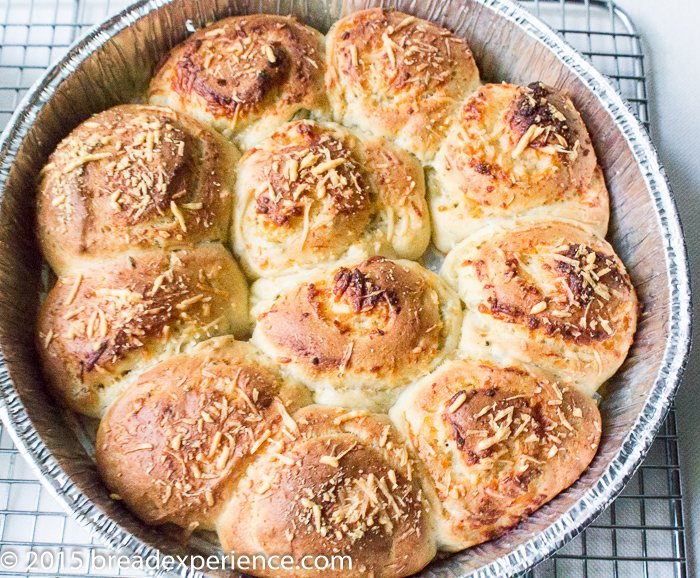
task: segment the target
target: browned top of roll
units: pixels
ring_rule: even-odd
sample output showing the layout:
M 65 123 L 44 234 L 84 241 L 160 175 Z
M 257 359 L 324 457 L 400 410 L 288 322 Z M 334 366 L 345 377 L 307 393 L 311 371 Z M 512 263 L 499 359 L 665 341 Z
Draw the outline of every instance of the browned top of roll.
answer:
M 248 271 L 257 276 L 272 276 L 285 273 L 292 267 L 309 267 L 338 260 L 348 252 L 358 254 L 382 254 L 417 257 L 426 249 L 429 233 L 422 167 L 413 156 L 384 139 L 350 131 L 336 124 L 304 120 L 287 123 L 243 156 L 238 166 L 236 188 L 236 212 L 232 236 L 237 254 Z
M 102 396 L 107 385 L 144 363 L 171 344 L 176 353 L 179 342 L 192 343 L 213 335 L 232 332 L 244 335 L 247 325 L 247 289 L 242 275 L 226 250 L 218 243 L 175 253 L 149 252 L 96 263 L 89 269 L 82 269 L 60 279 L 42 306 L 39 317 L 39 346 L 45 370 L 52 384 L 69 405 L 81 413 L 99 415 Z
M 328 270 L 327 274 L 311 283 L 302 283 L 281 295 L 268 310 L 259 316 L 256 332 L 276 347 L 278 362 L 293 362 L 309 374 L 318 377 L 345 372 L 372 375 L 377 378 L 385 378 L 412 364 L 426 364 L 435 356 L 440 345 L 442 324 L 438 299 L 429 282 L 429 278 L 410 268 L 380 257 L 374 257 L 352 268 L 344 267 Z
M 456 75 L 444 66 L 454 58 L 471 64 L 471 54 L 464 40 L 454 36 L 451 32 L 432 23 L 403 13 L 376 8 L 353 13 L 337 22 L 330 34 L 334 39 L 338 64 L 344 78 L 352 85 L 373 90 L 384 88 L 389 96 L 410 95 L 418 102 L 420 96 L 434 93 Z M 383 69 L 368 70 L 375 61 L 384 63 Z M 377 59 L 366 64 L 359 61 L 360 57 Z M 368 82 L 378 78 L 384 82 L 379 86 Z M 379 76 L 370 76 L 369 72 Z
M 219 535 L 225 551 L 272 554 L 337 555 L 351 556 L 353 576 L 363 574 L 379 577 L 404 576 L 416 572 L 426 565 L 435 553 L 433 521 L 426 498 L 420 471 L 388 419 L 382 416 L 311 405 L 293 416 L 299 428 L 295 440 L 282 440 L 278 449 L 270 444 L 259 461 L 250 469 L 218 524 Z M 347 565 L 345 570 L 333 569 L 311 571 L 308 576 L 349 576 Z M 298 572 L 269 571 L 260 575 L 295 576 Z
M 401 423 L 429 469 L 443 505 L 440 539 L 443 548 L 457 550 L 498 537 L 578 479 L 596 453 L 601 433 L 601 418 L 595 402 L 571 386 L 563 387 L 540 374 L 533 374 L 515 367 L 500 368 L 486 363 L 459 361 L 448 363 L 406 392 L 392 411 L 392 418 Z
M 316 209 L 307 218 L 312 222 L 318 217 L 317 212 L 327 212 L 326 220 L 338 221 L 328 228 L 338 237 L 338 242 L 348 241 L 347 230 L 360 231 L 366 227 L 371 215 L 371 191 L 365 169 L 358 162 L 359 143 L 350 133 L 332 129 L 307 121 L 300 121 L 286 125 L 265 142 L 265 147 L 251 149 L 240 162 L 244 166 L 251 164 L 260 168 L 242 186 L 255 189 L 255 211 L 258 216 L 260 233 L 282 238 L 300 225 L 309 209 Z M 314 230 L 305 236 L 301 251 L 305 247 L 327 247 L 331 241 Z M 320 198 L 320 205 L 313 202 Z
M 82 124 L 60 143 L 44 170 L 39 192 L 39 236 L 44 254 L 59 275 L 80 264 L 84 258 L 99 259 L 128 250 L 180 246 L 205 240 L 226 240 L 229 220 L 232 165 L 238 154 L 232 145 L 191 118 L 164 107 L 133 105 L 121 105 L 98 114 Z
M 458 188 L 461 193 L 475 205 L 513 211 L 558 198 L 569 189 L 577 190 L 588 186 L 593 176 L 597 161 L 586 127 L 570 100 L 559 91 L 540 82 L 535 82 L 525 87 L 505 84 L 486 84 L 462 106 L 457 129 L 445 143 L 443 152 L 446 183 Z
M 323 86 L 324 58 L 321 34 L 289 17 L 266 14 L 255 14 L 224 19 L 198 31 L 172 50 L 161 64 L 151 85 L 150 99 L 171 98 L 176 109 L 193 107 L 207 116 L 217 128 L 227 128 L 233 131 L 241 130 L 264 117 L 280 117 L 277 125 L 289 119 L 298 109 L 324 107 L 325 95 Z
M 225 19 L 192 35 L 183 45 L 184 50 L 175 65 L 176 75 L 172 88 L 178 92 L 194 91 L 205 100 L 213 115 L 233 118 L 237 113 L 259 112 L 270 98 L 284 85 L 289 92 L 285 97 L 292 102 L 302 101 L 307 95 L 322 64 L 321 55 L 314 47 L 316 39 L 314 33 L 290 17 L 258 14 Z M 232 64 L 236 72 L 231 74 Z
M 381 137 L 370 137 L 363 142 L 363 148 L 365 155 L 365 162 L 372 173 L 377 183 L 382 202 L 398 211 L 403 207 L 410 207 L 417 218 L 422 218 L 427 212 L 427 208 L 414 193 L 416 189 L 422 187 L 422 165 L 416 162 L 414 157 Z
M 420 157 L 425 156 L 443 136 L 451 115 L 458 103 L 479 85 L 478 71 L 466 42 L 449 31 L 427 21 L 398 12 L 372 9 L 353 13 L 335 23 L 327 35 L 327 57 L 329 65 L 327 83 L 336 115 L 347 113 L 346 120 L 363 128 L 374 130 L 390 138 L 397 138 Z
M 589 345 L 606 341 L 616 336 L 629 337 L 634 331 L 636 316 L 636 294 L 624 266 L 608 243 L 574 226 L 554 223 L 546 223 L 535 226 L 520 228 L 508 233 L 490 235 L 469 251 L 463 251 L 461 266 L 466 269 L 465 274 L 482 287 L 479 295 L 472 290 L 466 299 L 482 298 L 477 310 L 498 320 L 525 326 L 529 329 L 579 345 Z
M 191 530 L 198 527 L 211 528 L 238 476 L 242 474 L 246 464 L 261 448 L 269 436 L 292 422 L 286 407 L 291 403 L 298 407 L 299 390 L 292 385 L 285 385 L 268 360 L 249 344 L 235 341 L 232 337 L 220 337 L 201 343 L 193 353 L 170 358 L 144 374 L 113 405 L 101 423 L 96 445 L 98 467 L 108 488 L 117 493 L 140 518 L 149 524 L 172 522 Z

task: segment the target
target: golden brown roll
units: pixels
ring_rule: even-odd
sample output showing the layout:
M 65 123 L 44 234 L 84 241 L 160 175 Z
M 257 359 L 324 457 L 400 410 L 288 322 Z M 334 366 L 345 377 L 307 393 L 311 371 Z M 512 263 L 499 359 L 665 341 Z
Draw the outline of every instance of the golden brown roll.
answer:
M 438 548 L 456 551 L 500 536 L 577 480 L 595 455 L 601 434 L 601 417 L 594 401 L 574 388 L 563 386 L 538 374 L 532 374 L 515 367 L 500 368 L 487 363 L 457 361 L 446 363 L 434 373 L 407 389 L 389 414 L 423 460 L 435 484 L 440 504 L 438 518 Z
M 606 234 L 609 216 L 608 192 L 585 125 L 570 99 L 554 88 L 535 82 L 526 87 L 503 84 L 486 84 L 462 106 L 457 122 L 441 146 L 428 176 L 429 198 L 433 223 L 433 241 L 441 251 L 446 252 L 476 229 L 490 222 L 518 217 L 574 220 L 582 224 L 602 237 Z
M 38 234 L 44 256 L 58 275 L 66 274 L 71 268 L 85 266 L 91 261 L 100 260 L 126 252 L 156 248 L 170 249 L 208 240 L 226 241 L 229 229 L 234 162 L 240 157 L 238 151 L 222 137 L 185 115 L 164 107 L 133 105 L 121 105 L 98 114 L 82 124 L 60 143 L 44 169 L 39 191 Z
M 150 85 L 149 101 L 183 111 L 214 127 L 246 150 L 268 136 L 283 123 L 297 116 L 308 116 L 309 112 L 327 109 L 327 99 L 324 86 L 324 52 L 323 37 L 318 31 L 297 22 L 294 18 L 267 14 L 255 14 L 224 19 L 202 29 L 174 48 L 161 64 Z
M 336 124 L 320 124 L 310 121 L 296 121 L 283 126 L 270 137 L 244 155 L 238 168 L 235 194 L 236 202 L 232 240 L 237 254 L 249 275 L 256 277 L 288 273 L 292 270 L 330 262 L 349 255 L 382 255 L 417 259 L 426 249 L 430 239 L 430 224 L 425 196 L 424 176 L 421 165 L 408 153 L 379 137 L 355 134 Z
M 354 13 L 336 22 L 327 34 L 326 43 L 327 74 L 326 81 L 334 119 L 348 126 L 353 126 L 391 139 L 423 160 L 431 158 L 444 135 L 460 102 L 479 87 L 479 73 L 467 43 L 449 31 L 427 21 L 398 12 L 371 9 Z
M 101 422 L 96 443 L 97 465 L 107 487 L 118 495 L 137 516 L 149 525 L 171 522 L 188 529 L 211 529 L 245 468 L 263 449 L 268 438 L 282 429 L 294 426 L 288 411 L 293 413 L 308 396 L 303 387 L 281 379 L 275 366 L 252 346 L 227 336 L 211 339 L 198 345 L 192 353 L 172 357 L 146 372 L 117 399 Z
M 294 439 L 282 436 L 262 450 L 260 458 L 246 473 L 218 524 L 218 533 L 224 552 L 256 554 L 293 557 L 296 565 L 312 566 L 308 571 L 259 568 L 247 572 L 257 576 L 282 577 L 351 577 L 372 576 L 379 578 L 402 577 L 420 571 L 436 553 L 434 521 L 428 498 L 431 488 L 422 475 L 421 465 L 414 461 L 387 417 L 312 405 L 293 415 L 299 431 Z M 346 557 L 342 570 L 338 565 L 322 570 L 312 567 L 316 556 L 341 556 Z
M 124 256 L 91 264 L 90 268 L 78 269 L 58 281 L 41 307 L 38 325 L 39 348 L 46 377 L 58 397 L 76 412 L 100 418 L 110 405 L 139 374 L 166 357 L 189 350 L 193 345 L 210 337 L 230 333 L 242 337 L 249 332 L 248 293 L 245 279 L 231 256 L 219 242 L 192 249 L 168 253 L 157 251 Z
M 456 349 L 462 315 L 458 297 L 440 278 L 412 261 L 390 261 L 380 256 L 358 263 L 348 263 L 284 281 L 276 280 L 268 281 L 269 287 L 259 285 L 253 289 L 256 298 L 267 294 L 273 297 L 256 304 L 254 311 L 257 321 L 252 341 L 271 357 L 281 363 L 289 373 L 314 391 L 316 403 L 385 412 L 409 383 L 427 374 Z
M 477 352 L 508 363 L 513 358 L 545 369 L 559 381 L 573 384 L 590 396 L 617 370 L 624 360 L 633 341 L 638 311 L 636 294 L 623 264 L 606 241 L 572 224 L 548 222 L 506 229 L 486 227 L 466 239 L 451 251 L 444 262 L 442 274 L 455 288 L 466 305 L 465 318 L 460 347 L 465 352 Z

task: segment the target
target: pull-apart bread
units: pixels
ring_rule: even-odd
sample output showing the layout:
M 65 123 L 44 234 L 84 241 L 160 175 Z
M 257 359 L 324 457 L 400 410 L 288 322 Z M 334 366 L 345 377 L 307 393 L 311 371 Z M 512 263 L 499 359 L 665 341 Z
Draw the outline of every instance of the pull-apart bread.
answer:
M 282 365 L 287 372 L 314 391 L 316 403 L 385 412 L 406 386 L 435 368 L 456 348 L 462 315 L 458 297 L 439 277 L 411 261 L 392 261 L 378 256 L 365 261 L 327 269 L 306 276 L 281 291 L 278 282 L 270 282 L 272 298 L 258 303 L 253 310 L 257 320 L 252 340 L 259 348 Z
M 327 65 L 326 80 L 334 121 L 388 138 L 423 160 L 430 160 L 445 135 L 459 104 L 479 87 L 479 73 L 470 50 L 465 40 L 430 22 L 400 12 L 372 9 L 353 13 L 335 23 L 326 36 L 326 53 Z
M 562 386 L 549 378 L 517 367 L 499 367 L 487 362 L 457 361 L 446 363 L 434 373 L 407 389 L 389 414 L 426 465 L 437 491 L 438 547 L 444 550 L 457 551 L 498 537 L 577 480 L 595 455 L 601 435 L 601 418 L 595 402 L 571 386 Z
M 60 143 L 43 170 L 38 199 L 38 235 L 44 256 L 57 274 L 62 275 L 72 269 L 128 251 L 177 248 L 205 241 L 226 241 L 228 236 L 234 168 L 239 155 L 237 149 L 222 137 L 191 118 L 165 107 L 134 105 L 121 105 L 103 112 L 84 122 Z
M 356 134 L 336 124 L 320 124 L 310 121 L 297 121 L 283 126 L 273 135 L 245 154 L 239 163 L 235 193 L 236 201 L 232 240 L 235 251 L 249 275 L 267 277 L 334 261 L 349 255 L 376 255 L 416 259 L 425 251 L 431 238 L 422 167 L 413 156 L 382 138 Z
M 467 238 L 449 253 L 443 265 L 443 276 L 455 287 L 466 306 L 460 349 L 466 354 L 487 355 L 500 360 L 517 359 L 530 365 L 543 368 L 559 381 L 572 384 L 591 396 L 623 363 L 631 346 L 637 323 L 638 305 L 635 292 L 624 266 L 607 242 L 577 226 L 566 223 L 546 222 L 509 228 L 487 227 Z
M 297 22 L 294 18 L 274 15 L 256 14 L 225 19 L 199 31 L 174 48 L 161 64 L 150 86 L 149 103 L 168 106 L 191 115 L 223 133 L 244 150 L 250 148 L 274 132 L 280 125 L 297 117 L 308 117 L 314 110 L 316 115 L 327 108 L 327 99 L 324 87 L 324 52 L 323 37 L 318 31 Z
M 456 123 L 442 144 L 428 172 L 429 200 L 433 225 L 433 242 L 442 252 L 447 252 L 473 231 L 495 221 L 507 221 L 516 218 L 566 219 L 581 223 L 600 236 L 605 236 L 609 217 L 608 192 L 586 127 L 571 101 L 559 91 L 540 82 L 536 82 L 524 87 L 505 84 L 489 84 L 482 87 L 460 109 Z
M 232 334 L 243 337 L 249 333 L 248 292 L 245 278 L 230 255 L 219 242 L 191 249 L 168 253 L 157 251 L 128 255 L 91 264 L 89 268 L 75 270 L 58 281 L 43 304 L 39 316 L 38 346 L 47 378 L 57 396 L 74 411 L 94 417 L 101 417 L 110 405 L 138 375 L 161 360 L 189 349 L 197 343 L 217 335 Z
M 609 221 L 608 190 L 583 118 L 561 86 L 482 84 L 469 44 L 450 30 L 408 14 L 375 8 L 351 13 L 333 24 L 326 36 L 291 17 L 268 14 L 234 16 L 207 25 L 164 54 L 149 85 L 147 105 L 118 105 L 83 122 L 59 144 L 39 177 L 37 238 L 54 275 L 45 275 L 49 289 L 38 315 L 37 346 L 47 383 L 62 406 L 100 421 L 96 444 L 97 467 L 110 494 L 147 525 L 176 524 L 197 540 L 218 539 L 225 553 L 269 561 L 291 556 L 293 563 L 239 567 L 251 575 L 274 578 L 401 578 L 422 570 L 439 551 L 454 552 L 499 537 L 575 482 L 592 462 L 601 439 L 602 419 L 593 394 L 621 367 L 633 342 L 639 309 L 635 290 L 620 258 L 604 239 Z M 318 556 L 342 558 L 341 566 L 299 566 Z

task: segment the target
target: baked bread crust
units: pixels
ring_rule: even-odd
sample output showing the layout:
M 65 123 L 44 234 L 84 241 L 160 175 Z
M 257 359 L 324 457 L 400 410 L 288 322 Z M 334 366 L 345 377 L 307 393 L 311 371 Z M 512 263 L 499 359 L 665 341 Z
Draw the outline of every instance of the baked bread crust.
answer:
M 325 68 L 323 37 L 318 31 L 297 22 L 294 18 L 267 14 L 255 14 L 224 19 L 198 31 L 173 49 L 160 65 L 149 88 L 149 102 L 168 106 L 186 112 L 222 132 L 245 151 L 274 132 L 280 125 L 298 115 L 319 114 L 328 107 L 323 81 Z
M 162 59 L 149 86 L 149 105 L 120 105 L 90 118 L 61 142 L 42 172 L 38 203 L 38 233 L 43 253 L 59 278 L 38 313 L 37 344 L 47 380 L 62 405 L 100 421 L 95 458 L 106 487 L 145 523 L 216 532 L 226 553 L 293 558 L 295 568 L 256 566 L 252 574 L 264 577 L 401 577 L 421 571 L 439 550 L 456 551 L 499 537 L 577 480 L 597 453 L 602 420 L 592 395 L 622 364 L 632 343 L 638 316 L 637 296 L 621 261 L 604 239 L 609 219 L 608 191 L 583 120 L 565 94 L 545 85 L 481 84 L 469 44 L 442 27 L 400 12 L 371 9 L 351 14 L 335 23 L 326 36 L 286 16 L 259 14 L 227 18 L 196 32 Z M 352 567 L 300 568 L 301 558 L 350 556 Z M 446 256 L 440 277 L 420 266 L 438 256 L 427 248 L 431 239 Z M 228 243 L 254 286 L 249 287 L 227 247 Z
M 235 251 L 248 274 L 253 277 L 285 274 L 295 270 L 325 264 L 352 255 L 381 255 L 417 259 L 426 249 L 430 239 L 430 228 L 422 167 L 413 156 L 383 139 L 354 133 L 338 125 L 297 120 L 284 125 L 270 137 L 246 153 L 239 163 L 235 193 L 236 203 L 233 230 L 231 236 Z
M 609 216 L 608 192 L 585 125 L 570 99 L 559 91 L 540 82 L 535 82 L 525 87 L 505 84 L 486 84 L 461 107 L 454 127 L 441 146 L 428 174 L 429 197 L 433 224 L 433 241 L 441 251 L 448 252 L 458 242 L 480 227 L 495 221 L 516 218 L 531 218 L 566 219 L 578 222 L 602 237 L 606 234 Z
M 53 269 L 61 276 L 71 269 L 123 253 L 156 248 L 172 249 L 207 241 L 227 241 L 229 227 L 234 164 L 240 155 L 233 145 L 195 120 L 165 107 L 134 105 L 120 105 L 98 114 L 79 126 L 59 144 L 43 171 L 38 200 L 38 234 L 43 254 Z
M 326 53 L 327 65 L 326 82 L 334 120 L 388 138 L 423 160 L 431 159 L 444 136 L 460 102 L 478 88 L 479 73 L 470 50 L 465 40 L 430 22 L 398 12 L 370 9 L 353 13 L 338 21 L 332 26 L 326 37 Z
M 150 524 L 172 522 L 189 530 L 200 529 L 212 530 L 240 476 L 264 447 L 267 439 L 291 420 L 289 413 L 308 402 L 305 388 L 281 377 L 277 367 L 251 345 L 226 336 L 211 339 L 198 345 L 192 353 L 172 357 L 144 374 L 111 407 L 100 424 L 96 445 L 97 466 L 107 487 L 118 494 L 138 517 Z
M 594 401 L 574 388 L 560 385 L 542 374 L 529 372 L 517 367 L 498 367 L 490 363 L 477 361 L 455 361 L 446 363 L 434 373 L 407 389 L 390 412 L 391 417 L 425 463 L 435 485 L 439 502 L 435 505 L 438 518 L 438 544 L 440 549 L 456 551 L 499 537 L 578 479 L 595 455 L 601 435 L 601 417 Z
M 306 577 L 325 577 L 372 576 L 384 578 L 406 576 L 422 569 L 436 553 L 434 524 L 428 499 L 431 489 L 422 475 L 422 467 L 411 455 L 387 417 L 329 407 L 310 406 L 299 411 L 293 418 L 297 425 L 295 437 L 280 436 L 262 451 L 260 459 L 249 468 L 218 524 L 218 532 L 224 551 L 268 555 L 351 556 L 352 570 L 332 568 L 303 572 Z M 261 576 L 299 576 L 299 570 L 268 570 L 255 572 Z
M 448 254 L 443 265 L 442 275 L 455 287 L 466 306 L 460 349 L 464 354 L 487 355 L 505 362 L 512 358 L 544 369 L 562 383 L 571 383 L 590 396 L 615 373 L 627 356 L 636 329 L 638 306 L 636 294 L 623 264 L 606 241 L 573 224 L 545 222 L 534 224 L 522 224 L 513 228 L 486 227 L 466 239 Z
M 157 251 L 128 255 L 92 264 L 89 268 L 77 269 L 57 282 L 40 309 L 38 323 L 38 346 L 45 374 L 57 397 L 76 412 L 100 418 L 113 401 L 143 372 L 170 355 L 186 351 L 195 344 L 210 337 L 231 333 L 242 338 L 249 333 L 248 291 L 245 279 L 231 256 L 219 242 L 187 250 L 168 253 Z
M 261 350 L 281 364 L 288 373 L 298 379 L 314 392 L 317 403 L 385 412 L 410 382 L 427 374 L 453 352 L 457 344 L 462 313 L 458 297 L 437 276 L 411 261 L 391 261 L 379 256 L 357 263 L 351 263 L 326 269 L 298 280 L 275 299 L 261 302 L 252 310 L 257 320 L 252 340 Z M 273 292 L 280 291 L 279 283 L 272 283 Z

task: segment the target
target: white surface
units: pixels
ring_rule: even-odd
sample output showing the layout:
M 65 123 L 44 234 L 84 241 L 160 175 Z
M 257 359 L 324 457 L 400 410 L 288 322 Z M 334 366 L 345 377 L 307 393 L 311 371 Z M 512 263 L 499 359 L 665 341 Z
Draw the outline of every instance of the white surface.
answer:
M 696 341 L 677 400 L 682 473 L 683 477 L 687 547 L 690 560 L 688 575 L 695 576 L 698 563 L 692 563 L 700 558 L 700 452 L 697 447 L 700 434 L 700 392 L 696 384 L 700 371 L 700 346 L 697 340 L 700 335 L 700 293 L 700 171 L 700 147 L 696 139 L 700 133 L 700 115 L 695 108 L 700 90 L 700 47 L 697 32 L 700 21 L 700 3 L 696 0 L 617 0 L 618 5 L 627 11 L 639 30 L 643 40 L 646 58 L 653 139 L 666 169 L 680 211 L 688 246 L 695 301 L 695 316 L 694 327 Z

